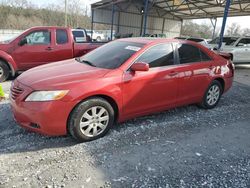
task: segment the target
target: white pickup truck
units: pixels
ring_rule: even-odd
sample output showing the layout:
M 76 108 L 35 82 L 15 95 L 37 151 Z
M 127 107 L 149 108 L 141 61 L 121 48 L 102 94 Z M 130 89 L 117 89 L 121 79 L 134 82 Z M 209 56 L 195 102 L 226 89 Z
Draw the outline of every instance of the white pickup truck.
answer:
M 87 34 L 91 37 L 92 37 L 92 40 L 95 41 L 99 42 L 105 40 L 105 38 L 104 34 L 102 34 L 98 32 L 93 30 L 94 31 L 88 30 L 86 30 Z
M 250 63 L 250 37 L 224 37 L 223 42 L 223 44 L 220 51 L 225 52 L 226 52 L 232 55 L 233 59 L 233 61 L 235 64 L 244 63 Z M 213 44 L 210 43 L 210 48 L 213 49 Z M 216 43 L 216 47 L 218 46 Z M 216 41 L 216 39 L 213 40 Z M 217 42 L 218 44 L 218 41 Z

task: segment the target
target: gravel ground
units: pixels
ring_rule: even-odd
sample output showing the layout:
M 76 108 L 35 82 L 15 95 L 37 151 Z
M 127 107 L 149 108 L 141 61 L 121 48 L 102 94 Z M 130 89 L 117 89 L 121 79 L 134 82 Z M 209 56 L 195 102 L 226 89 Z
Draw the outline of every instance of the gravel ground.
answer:
M 19 187 L 23 188 L 36 187 L 74 187 L 78 188 L 89 187 L 164 187 L 168 188 L 173 187 L 250 187 L 250 79 L 250 68 L 239 68 L 236 73 L 236 80 L 232 89 L 223 97 L 217 108 L 210 110 L 203 110 L 193 106 L 182 107 L 154 115 L 131 120 L 125 123 L 117 125 L 107 136 L 101 139 L 87 143 L 79 144 L 69 137 L 46 137 L 30 132 L 18 127 L 12 118 L 8 100 L 0 103 L 0 187 Z M 7 82 L 2 85 L 6 91 L 9 87 L 11 82 Z

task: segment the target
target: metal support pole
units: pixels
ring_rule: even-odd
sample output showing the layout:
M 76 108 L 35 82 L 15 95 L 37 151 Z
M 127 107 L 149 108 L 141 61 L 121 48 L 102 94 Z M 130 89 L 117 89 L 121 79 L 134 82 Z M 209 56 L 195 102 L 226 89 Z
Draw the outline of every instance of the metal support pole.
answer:
M 68 9 L 67 0 L 65 0 L 65 27 L 69 26 L 68 25 L 68 14 L 67 16 L 68 12 Z
M 144 18 L 143 20 L 144 16 L 142 14 L 141 18 L 141 22 L 140 31 L 140 36 L 143 37 L 143 24 Z
M 116 5 L 112 4 L 112 19 L 111 23 L 112 21 L 111 28 L 111 42 L 113 39 L 113 30 L 114 20 L 115 6 Z
M 117 33 L 121 32 L 120 31 L 120 12 L 118 12 L 118 20 L 117 29 Z
M 162 34 L 164 34 L 165 24 L 165 18 L 163 18 L 162 30 Z
M 220 35 L 220 39 L 218 45 L 218 50 L 221 48 L 223 41 L 224 34 L 227 20 L 228 15 L 230 6 L 231 4 L 231 0 L 227 0 L 226 2 L 224 14 L 222 26 Z
M 215 18 L 215 22 L 213 23 L 212 24 L 214 29 L 213 30 L 212 39 L 216 38 L 215 37 L 216 28 L 217 24 L 217 18 Z
M 91 41 L 93 38 L 93 29 L 94 25 L 93 27 L 94 21 L 94 9 L 91 9 Z
M 183 24 L 183 20 L 181 20 L 181 22 L 180 35 L 179 34 L 180 38 L 182 36 Z
M 148 8 L 149 0 L 144 0 L 144 20 L 143 18 L 144 22 L 144 25 L 143 36 L 146 34 L 147 24 Z

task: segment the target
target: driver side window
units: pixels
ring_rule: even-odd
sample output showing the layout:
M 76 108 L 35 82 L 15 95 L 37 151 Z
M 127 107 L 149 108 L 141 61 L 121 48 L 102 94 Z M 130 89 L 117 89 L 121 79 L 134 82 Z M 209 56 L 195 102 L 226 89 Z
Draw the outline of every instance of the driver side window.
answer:
M 47 45 L 51 43 L 51 33 L 47 30 L 44 30 L 40 31 L 35 31 L 27 35 L 25 38 L 27 41 L 27 45 Z
M 171 43 L 166 43 L 168 44 L 161 44 L 153 47 L 149 49 L 143 54 L 138 58 L 137 62 L 141 62 L 148 63 L 150 68 L 166 66 L 175 64 L 174 63 L 174 51 Z

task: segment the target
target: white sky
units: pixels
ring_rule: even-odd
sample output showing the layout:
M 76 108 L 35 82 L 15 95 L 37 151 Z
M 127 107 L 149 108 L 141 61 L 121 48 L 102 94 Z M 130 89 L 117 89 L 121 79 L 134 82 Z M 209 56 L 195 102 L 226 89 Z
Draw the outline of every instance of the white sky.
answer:
M 250 29 L 250 16 L 242 16 L 238 17 L 228 17 L 227 22 L 227 26 L 229 26 L 233 23 L 238 23 L 241 27 L 241 29 L 248 28 Z M 199 24 L 204 23 L 211 24 L 210 20 L 208 19 L 198 19 L 200 20 L 195 20 L 193 21 Z M 222 24 L 222 18 L 219 18 L 217 21 L 217 28 L 220 28 Z

